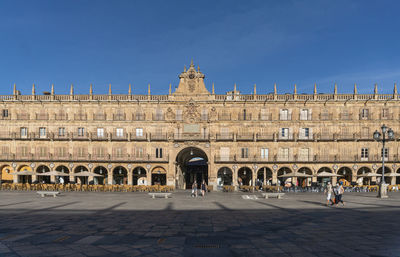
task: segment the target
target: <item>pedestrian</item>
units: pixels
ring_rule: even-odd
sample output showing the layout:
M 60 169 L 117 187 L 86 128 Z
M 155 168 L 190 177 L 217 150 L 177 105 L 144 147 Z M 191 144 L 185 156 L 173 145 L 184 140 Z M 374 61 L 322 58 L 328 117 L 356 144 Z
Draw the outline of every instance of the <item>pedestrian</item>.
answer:
M 326 201 L 326 205 L 327 207 L 329 203 L 332 203 L 332 199 L 331 198 L 333 190 L 333 188 L 330 182 L 329 183 L 328 181 L 327 186 L 324 193 L 327 195 Z
M 192 191 L 191 196 L 193 197 L 197 197 L 197 184 L 195 180 L 194 183 L 192 185 Z
M 207 184 L 206 186 L 205 180 L 203 180 L 201 186 L 201 191 L 203 198 L 205 195 L 205 193 L 207 189 Z
M 340 182 L 339 186 L 337 190 L 338 192 L 337 196 L 337 200 L 336 205 L 340 202 L 342 203 L 342 206 L 345 206 L 345 204 L 343 200 L 342 201 L 342 197 L 344 192 L 343 182 Z
M 61 184 L 64 184 L 64 180 L 62 176 L 61 176 L 59 180 L 60 185 Z

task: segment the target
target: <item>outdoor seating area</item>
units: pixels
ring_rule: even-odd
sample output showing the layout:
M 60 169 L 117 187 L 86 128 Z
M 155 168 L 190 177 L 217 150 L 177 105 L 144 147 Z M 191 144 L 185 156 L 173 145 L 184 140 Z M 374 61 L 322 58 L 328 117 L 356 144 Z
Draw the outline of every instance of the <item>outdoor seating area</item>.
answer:
M 170 186 L 154 185 L 150 186 L 140 185 L 102 185 L 68 184 L 24 184 L 20 183 L 16 184 L 12 183 L 3 183 L 1 186 L 1 190 L 5 190 L 14 191 L 14 190 L 21 191 L 73 191 L 96 192 L 170 192 L 174 190 L 174 186 Z

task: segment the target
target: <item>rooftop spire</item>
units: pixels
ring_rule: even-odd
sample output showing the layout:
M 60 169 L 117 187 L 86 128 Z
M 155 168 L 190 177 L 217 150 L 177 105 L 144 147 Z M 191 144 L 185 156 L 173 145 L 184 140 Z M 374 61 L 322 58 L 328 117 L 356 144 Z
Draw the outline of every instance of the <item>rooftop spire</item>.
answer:
M 256 84 L 254 84 L 254 93 L 252 94 L 256 95 Z
M 150 84 L 149 82 L 148 87 L 148 95 L 151 95 Z
M 334 87 L 334 94 L 337 94 L 337 84 L 335 82 Z
M 377 84 L 375 84 L 374 89 L 374 94 L 378 94 L 378 88 Z
M 52 84 L 51 87 L 51 95 L 54 95 L 54 84 Z
M 90 85 L 89 94 L 92 95 L 93 95 L 93 87 L 91 83 Z
M 35 84 L 33 84 L 32 87 L 32 95 L 35 95 Z
M 297 86 L 298 85 L 294 84 L 294 94 L 297 94 Z
M 187 70 L 186 65 L 184 65 L 184 72 L 188 71 Z
M 193 61 L 193 57 L 191 60 L 190 67 L 194 67 Z
M 74 93 L 73 83 L 72 85 L 71 83 L 70 91 L 70 95 L 73 95 Z
M 13 95 L 17 95 L 16 85 L 14 82 L 13 89 Z
M 108 94 L 111 95 L 112 95 L 111 83 L 110 85 L 109 83 L 109 89 Z
M 317 84 L 315 82 L 314 87 L 314 94 L 317 94 Z
M 236 83 L 234 83 L 234 94 L 236 94 L 237 86 L 236 88 Z
M 200 68 L 198 64 L 197 71 L 200 72 Z
M 214 83 L 213 81 L 212 86 L 212 94 L 215 94 Z
M 355 83 L 354 86 L 354 94 L 355 94 L 359 93 L 357 91 L 357 87 Z
M 274 83 L 274 93 L 276 96 L 277 92 L 276 83 Z
M 128 95 L 131 95 L 132 93 L 132 88 L 131 84 L 129 84 Z
M 397 87 L 396 83 L 394 83 L 394 87 L 393 94 L 397 95 L 398 94 Z
M 171 95 L 172 91 L 172 86 L 170 82 L 169 87 L 169 95 Z

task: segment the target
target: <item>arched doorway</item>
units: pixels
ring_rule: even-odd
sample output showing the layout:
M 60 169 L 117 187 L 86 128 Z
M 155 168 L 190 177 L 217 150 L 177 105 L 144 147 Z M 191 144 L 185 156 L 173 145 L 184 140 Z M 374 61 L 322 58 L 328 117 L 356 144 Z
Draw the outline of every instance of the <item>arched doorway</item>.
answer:
M 93 183 L 96 185 L 102 185 L 106 184 L 108 176 L 108 173 L 106 168 L 102 166 L 96 166 L 98 167 L 94 168 L 93 172 L 99 175 L 101 175 L 101 177 L 94 177 L 93 179 Z
M 152 185 L 166 185 L 166 170 L 164 168 L 160 167 L 155 167 L 152 171 L 152 177 L 151 182 L 152 180 Z
M 88 176 L 76 176 L 75 174 L 75 183 L 80 184 L 88 184 Z M 84 166 L 77 166 L 74 171 L 74 173 L 79 175 L 79 173 L 82 173 L 89 170 Z
M 120 166 L 118 166 L 114 168 L 113 173 L 113 184 L 121 185 L 126 184 L 127 184 L 127 171 L 124 167 Z
M 3 165 L 5 166 L 1 167 L 0 174 L 0 183 L 12 183 L 13 181 L 13 175 L 9 174 L 13 172 L 13 171 L 12 167 L 8 165 Z
M 238 179 L 239 185 L 252 185 L 252 170 L 250 168 L 246 167 L 243 167 L 238 170 Z
M 398 169 L 396 175 L 397 173 L 396 180 L 396 184 L 399 185 L 400 183 L 400 169 Z
M 301 167 L 298 171 L 298 173 L 308 175 L 310 176 L 298 177 L 297 178 L 297 185 L 303 188 L 311 186 L 312 181 L 312 177 L 308 177 L 313 175 L 311 169 L 307 167 Z
M 193 182 L 196 181 L 199 187 L 204 179 L 207 185 L 208 183 L 208 158 L 205 152 L 199 148 L 195 147 L 187 147 L 179 152 L 176 158 L 176 188 L 181 189 L 191 189 Z
M 258 181 L 259 181 L 264 185 L 271 185 L 272 183 L 272 170 L 270 168 L 266 167 L 263 167 L 259 169 L 257 173 L 257 177 Z
M 220 188 L 221 187 L 225 185 L 232 185 L 232 174 L 233 174 L 231 169 L 227 167 L 223 167 L 219 169 L 217 175 L 217 184 Z
M 18 183 L 32 183 L 32 175 L 18 175 L 18 180 L 17 178 Z M 30 166 L 26 165 L 21 165 L 23 166 L 18 167 L 17 171 L 22 173 L 26 172 L 29 173 L 27 174 L 32 173 L 32 168 Z
M 57 166 L 55 170 L 59 172 L 65 173 L 69 174 L 70 173 L 69 169 L 65 166 L 63 165 L 59 165 L 61 166 Z M 62 178 L 65 184 L 70 183 L 70 180 L 69 176 L 62 176 Z M 61 177 L 57 176 L 56 177 L 56 183 L 60 183 L 61 179 Z
M 351 185 L 352 181 L 352 170 L 348 167 L 343 167 L 339 169 L 337 173 L 339 175 L 341 175 L 341 177 L 339 177 L 339 181 L 343 182 L 345 186 L 347 186 Z
M 384 167 L 384 179 L 386 184 L 391 184 L 392 177 L 388 176 L 385 176 L 390 173 L 391 173 L 391 169 L 389 167 L 385 166 Z M 379 184 L 381 180 L 381 176 L 378 176 L 376 180 L 377 184 Z M 377 171 L 378 174 L 382 174 L 382 167 L 380 167 Z
M 49 184 L 51 183 L 50 176 L 46 176 L 38 175 L 37 178 L 40 184 L 41 183 L 45 184 Z M 50 170 L 47 166 L 43 165 L 41 165 L 37 167 L 36 171 L 37 173 L 41 173 L 50 172 Z
M 147 182 L 146 169 L 140 166 L 135 168 L 134 168 L 132 176 L 133 176 L 133 185 L 147 185 Z
M 292 171 L 290 168 L 286 167 L 283 167 L 279 169 L 277 173 L 278 181 L 278 186 L 286 186 L 288 187 L 292 186 L 292 177 L 291 175 Z
M 335 175 L 332 170 L 328 167 L 321 167 L 317 172 L 317 179 L 318 185 L 325 187 L 329 181 L 330 182 L 332 183 L 332 179 Z
M 369 185 L 373 184 L 372 181 L 372 173 L 370 168 L 366 167 L 361 167 L 357 172 L 357 185 L 361 186 L 362 185 Z

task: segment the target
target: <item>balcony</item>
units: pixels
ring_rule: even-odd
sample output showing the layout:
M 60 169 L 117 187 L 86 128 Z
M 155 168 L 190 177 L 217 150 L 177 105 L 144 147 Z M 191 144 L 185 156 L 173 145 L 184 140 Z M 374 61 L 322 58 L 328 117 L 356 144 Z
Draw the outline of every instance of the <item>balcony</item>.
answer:
M 320 113 L 319 116 L 319 120 L 325 121 L 328 120 L 333 120 L 333 114 L 331 113 Z
M 145 133 L 141 135 L 139 134 L 134 133 L 130 133 L 130 140 L 135 141 L 146 141 L 147 139 L 147 135 Z
M 93 116 L 93 120 L 98 121 L 105 121 L 107 116 L 105 115 L 107 114 L 94 114 Z
M 283 135 L 280 133 L 279 132 L 278 141 L 289 141 L 294 140 L 293 133 L 289 134 Z
M 143 113 L 136 113 L 132 114 L 132 120 L 137 121 L 142 121 L 146 120 L 146 115 Z
M 254 141 L 254 134 L 252 133 L 241 133 L 236 135 L 236 140 L 239 141 Z
M 17 120 L 28 120 L 30 119 L 30 115 L 27 113 L 23 113 L 21 114 L 17 114 Z
M 57 134 L 53 134 L 53 139 L 56 140 L 69 140 L 69 133 L 60 134 L 56 133 Z
M 238 116 L 238 120 L 241 121 L 251 121 L 252 119 L 252 114 L 248 113 L 239 113 Z
M 354 134 L 348 133 L 342 133 L 338 134 L 335 134 L 335 138 L 339 141 L 349 141 L 356 140 L 357 138 L 355 132 Z
M 259 116 L 259 120 L 264 121 L 272 121 L 272 113 L 266 113 L 268 114 L 263 113 L 259 113 L 258 118 Z
M 233 141 L 234 135 L 233 137 L 233 133 L 225 133 L 221 134 L 216 134 L 216 140 L 219 141 Z
M 318 140 L 321 141 L 334 141 L 335 138 L 333 132 L 332 134 L 330 133 L 320 133 L 322 134 L 318 134 Z
M 218 114 L 218 120 L 221 121 L 230 121 L 231 119 L 231 114 L 229 113 L 221 113 L 223 114 Z
M 87 119 L 87 114 L 74 114 L 74 120 L 82 121 L 86 121 Z
M 90 133 L 90 139 L 94 141 L 107 141 L 108 139 L 108 133 L 104 132 L 106 133 L 101 134 L 94 132 L 92 133 Z
M 256 134 L 256 137 L 257 141 L 274 141 L 274 137 L 275 138 L 273 133 L 258 133 L 260 134 Z
M 37 121 L 38 120 L 49 120 L 49 115 L 46 113 L 42 113 L 40 114 L 36 114 L 35 116 Z
M 353 118 L 353 114 L 351 113 L 340 113 L 339 115 L 339 119 L 342 120 L 352 120 Z
M 174 140 L 177 141 L 209 141 L 209 134 L 191 133 L 182 133 L 180 134 L 174 134 Z
M 379 116 L 380 120 L 393 120 L 394 115 L 392 114 L 394 113 L 381 113 Z
M 215 155 L 214 160 L 216 162 L 232 162 L 236 161 L 235 155 Z
M 292 114 L 290 113 L 286 114 L 282 114 L 281 112 L 280 116 L 280 120 L 283 121 L 291 121 L 292 119 Z
M 39 140 L 47 140 L 51 139 L 52 134 L 50 133 L 46 133 L 41 135 L 40 133 L 31 132 L 30 135 L 30 139 Z
M 6 116 L 0 116 L 0 120 L 10 120 L 11 118 L 11 114 L 10 113 Z
M 123 134 L 117 133 L 112 133 L 111 135 L 111 139 L 117 141 L 127 141 L 128 139 L 128 134 L 126 133 L 121 133 Z
M 166 141 L 167 139 L 167 133 L 151 133 L 150 136 L 150 140 L 153 141 Z
M 113 114 L 113 120 L 116 121 L 125 121 L 126 119 L 126 114 L 124 113 L 120 113 L 116 114 Z
M 68 120 L 68 114 L 55 114 L 54 117 L 55 120 Z
M 366 114 L 360 113 L 359 116 L 359 120 L 372 120 L 372 115 L 368 113 Z
M 89 140 L 89 136 L 88 133 L 72 133 L 72 139 L 77 140 Z
M 314 139 L 314 135 L 312 134 L 307 135 L 309 136 L 303 135 L 298 135 L 298 141 L 313 141 Z
M 164 121 L 165 119 L 165 115 L 163 114 L 152 114 L 152 120 L 155 121 Z

